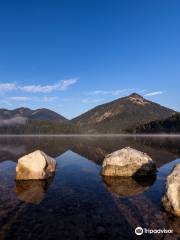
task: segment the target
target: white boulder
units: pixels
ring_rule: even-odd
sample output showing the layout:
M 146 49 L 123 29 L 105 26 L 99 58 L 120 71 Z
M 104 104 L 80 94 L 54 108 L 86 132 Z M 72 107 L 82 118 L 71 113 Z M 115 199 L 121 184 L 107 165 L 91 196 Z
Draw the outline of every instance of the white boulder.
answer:
M 155 164 L 151 158 L 151 157 L 144 153 L 129 147 L 127 147 L 120 150 L 114 152 L 106 156 L 103 162 L 102 169 L 102 175 L 107 176 L 133 176 L 144 175 L 149 174 L 155 172 L 156 168 Z
M 56 160 L 50 157 L 43 152 L 39 150 L 37 150 L 33 152 L 20 158 L 18 161 L 16 168 L 16 180 L 35 180 L 46 179 L 52 176 L 55 171 L 56 167 Z
M 170 175 L 167 178 L 166 187 L 166 191 L 164 197 L 163 195 L 162 201 L 164 208 L 169 212 L 176 216 L 179 216 L 180 218 L 180 163 L 175 166 L 175 167 L 172 171 Z

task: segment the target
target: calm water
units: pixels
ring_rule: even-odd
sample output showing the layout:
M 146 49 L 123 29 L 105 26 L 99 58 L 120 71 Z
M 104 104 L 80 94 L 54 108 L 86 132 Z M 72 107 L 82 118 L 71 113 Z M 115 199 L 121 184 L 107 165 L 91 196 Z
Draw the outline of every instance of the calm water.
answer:
M 161 205 L 161 198 L 164 192 L 165 183 L 165 179 L 167 175 L 171 170 L 180 160 L 180 138 L 166 137 L 140 137 L 104 136 L 102 137 L 0 137 L 0 240 L 7 239 L 14 240 L 63 239 L 103 239 L 120 240 L 133 239 L 177 239 L 180 234 L 180 219 L 172 216 L 164 211 Z M 139 150 L 143 151 L 152 156 L 158 167 L 158 171 L 155 177 L 138 179 L 126 178 L 102 178 L 100 174 L 101 166 L 104 156 L 111 152 L 127 146 L 130 146 Z M 47 181 L 33 181 L 15 182 L 15 168 L 18 157 L 37 149 L 41 149 L 51 156 L 55 157 L 58 164 L 55 176 Z M 173 229 L 174 233 L 165 235 L 159 234 L 154 235 L 146 234 L 136 237 L 133 230 L 138 226 L 153 229 L 164 228 L 169 229 Z

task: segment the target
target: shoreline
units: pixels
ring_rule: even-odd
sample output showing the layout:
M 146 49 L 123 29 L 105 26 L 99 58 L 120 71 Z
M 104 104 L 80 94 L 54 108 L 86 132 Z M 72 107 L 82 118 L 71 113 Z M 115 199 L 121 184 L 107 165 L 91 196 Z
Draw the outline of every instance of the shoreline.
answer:
M 1 133 L 0 138 L 7 137 L 170 137 L 168 138 L 176 137 L 180 138 L 180 133 L 176 134 L 2 134 Z

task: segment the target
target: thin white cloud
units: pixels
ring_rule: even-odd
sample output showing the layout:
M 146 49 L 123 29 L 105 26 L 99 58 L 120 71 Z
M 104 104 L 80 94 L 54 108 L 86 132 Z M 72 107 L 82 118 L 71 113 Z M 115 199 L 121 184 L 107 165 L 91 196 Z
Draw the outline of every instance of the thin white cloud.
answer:
M 130 89 L 125 89 L 109 90 L 96 90 L 89 92 L 88 91 L 88 95 L 104 95 L 117 96 L 123 94 L 127 93 L 125 94 L 127 94 L 131 92 L 138 92 L 142 91 L 134 88 Z
M 144 97 L 149 97 L 154 96 L 161 95 L 167 92 L 163 91 L 154 91 L 156 92 L 151 92 L 144 95 Z
M 120 90 L 110 90 L 112 91 L 106 90 L 108 91 L 104 90 L 96 90 L 88 93 L 88 95 L 111 95 L 115 96 L 127 91 L 129 91 L 129 89 L 124 89 Z
M 62 80 L 58 82 L 53 84 L 43 85 L 37 84 L 39 85 L 34 84 L 30 85 L 24 85 L 24 86 L 14 83 L 0 83 L 0 91 L 1 93 L 4 92 L 16 90 L 20 90 L 24 92 L 35 93 L 50 93 L 54 91 L 63 91 L 67 89 L 72 85 L 76 83 L 79 78 L 72 78 L 70 79 Z
M 75 84 L 77 82 L 78 78 L 71 78 L 73 79 L 61 80 L 60 82 L 50 85 L 26 85 L 18 88 L 21 90 L 26 92 L 35 93 L 50 93 L 54 91 L 62 91 L 66 90 L 69 86 Z
M 63 98 L 62 97 L 61 102 L 70 102 L 75 100 L 72 98 Z
M 21 87 L 20 88 L 21 90 L 26 92 L 35 93 L 48 93 L 54 91 L 57 87 L 57 85 L 48 85 L 44 86 L 40 85 L 29 85 Z
M 17 87 L 15 83 L 0 83 L 0 91 L 3 91 L 1 92 L 6 91 L 11 91 L 17 89 Z
M 96 103 L 101 102 L 106 100 L 104 99 L 82 99 L 82 103 L 88 104 L 92 103 Z
M 140 94 L 142 94 L 148 91 L 146 90 L 138 90 L 137 92 Z
M 17 96 L 13 97 L 10 97 L 9 100 L 18 101 L 26 101 L 31 99 L 31 98 L 23 96 Z
M 0 108 L 3 107 L 3 109 L 5 105 L 9 106 L 9 107 L 14 105 L 9 101 L 6 99 L 0 99 Z M 1 107 L 1 105 L 2 105 L 2 106 Z
M 65 90 L 71 85 L 75 84 L 78 80 L 80 78 L 71 78 L 73 79 L 63 80 L 61 82 L 60 90 Z
M 56 97 L 44 96 L 42 100 L 42 101 L 47 102 L 52 102 L 56 100 L 58 98 Z

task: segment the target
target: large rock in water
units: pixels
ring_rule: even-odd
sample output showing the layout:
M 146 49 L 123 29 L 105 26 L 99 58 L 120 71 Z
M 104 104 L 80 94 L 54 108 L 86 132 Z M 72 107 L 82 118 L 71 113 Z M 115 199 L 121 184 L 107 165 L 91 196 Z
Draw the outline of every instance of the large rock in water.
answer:
M 38 150 L 31 153 L 20 158 L 16 167 L 16 180 L 35 180 L 46 179 L 52 176 L 55 171 L 56 167 L 56 160 L 50 157 L 43 152 L 39 150 Z
M 180 164 L 177 164 L 174 169 L 173 169 L 171 173 L 167 178 L 166 186 L 166 190 L 165 194 L 162 199 L 162 202 L 166 210 L 176 216 L 179 216 L 180 218 Z
M 131 176 L 146 175 L 155 172 L 156 167 L 155 164 L 151 158 L 151 157 L 144 153 L 129 147 L 126 147 L 126 148 L 116 151 L 106 156 L 103 162 L 102 169 L 102 175 L 107 176 Z

